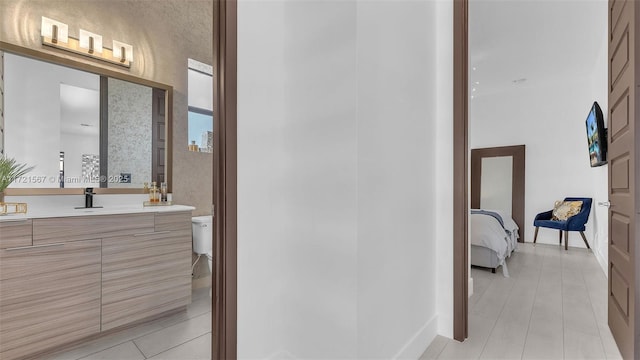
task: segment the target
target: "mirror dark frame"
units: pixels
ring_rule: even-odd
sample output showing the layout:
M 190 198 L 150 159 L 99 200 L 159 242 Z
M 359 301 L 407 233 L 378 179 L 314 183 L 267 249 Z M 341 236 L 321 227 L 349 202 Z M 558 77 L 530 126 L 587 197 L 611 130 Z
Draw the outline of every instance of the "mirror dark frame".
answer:
M 146 86 L 156 89 L 164 90 L 165 94 L 165 131 L 166 143 L 165 154 L 165 180 L 167 183 L 169 193 L 172 192 L 172 155 L 173 143 L 172 139 L 173 119 L 173 87 L 168 85 L 145 79 L 117 71 L 93 65 L 89 63 L 78 61 L 48 53 L 42 52 L 36 49 L 27 48 L 2 41 L 0 41 L 0 50 L 10 53 L 75 69 L 92 73 L 104 77 L 108 77 Z M 83 188 L 6 188 L 4 194 L 8 196 L 43 195 L 79 195 L 83 194 Z M 95 188 L 95 194 L 140 194 L 144 193 L 144 188 Z
M 482 159 L 486 158 L 510 156 L 513 158 L 512 167 L 512 216 L 519 228 L 519 235 L 518 242 L 524 242 L 524 219 L 525 197 L 525 145 L 517 145 L 513 146 L 495 147 L 489 148 L 471 149 L 471 209 L 481 209 L 481 191 Z

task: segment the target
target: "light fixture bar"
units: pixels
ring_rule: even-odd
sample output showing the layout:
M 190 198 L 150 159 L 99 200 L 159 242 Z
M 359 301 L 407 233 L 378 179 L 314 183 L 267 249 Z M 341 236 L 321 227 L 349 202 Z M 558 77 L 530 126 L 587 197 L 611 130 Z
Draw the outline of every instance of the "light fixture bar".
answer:
M 54 42 L 52 38 L 42 36 L 42 43 L 43 45 L 85 56 L 90 58 L 129 68 L 131 67 L 131 62 L 125 58 L 122 62 L 120 57 L 114 56 L 114 52 L 110 48 L 102 47 L 102 52 L 98 52 L 97 47 L 94 42 L 96 42 L 91 36 L 88 40 L 89 44 L 86 49 L 80 46 L 80 40 L 72 37 L 68 36 L 68 43 Z M 93 52 L 91 52 L 91 47 L 93 47 Z
M 70 52 L 123 67 L 130 68 L 133 60 L 133 46 L 113 40 L 113 49 L 103 47 L 102 36 L 82 29 L 79 32 L 79 38 L 68 36 L 68 25 L 63 23 L 43 16 L 41 28 L 42 44 L 54 48 Z

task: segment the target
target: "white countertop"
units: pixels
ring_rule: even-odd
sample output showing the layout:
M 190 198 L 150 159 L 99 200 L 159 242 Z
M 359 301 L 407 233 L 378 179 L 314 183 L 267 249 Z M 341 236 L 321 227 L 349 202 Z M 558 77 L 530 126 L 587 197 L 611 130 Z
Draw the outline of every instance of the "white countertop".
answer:
M 0 215 L 0 222 L 7 221 L 14 221 L 18 220 L 42 218 L 61 217 L 86 216 L 123 214 L 144 213 L 169 212 L 184 211 L 190 211 L 195 210 L 195 207 L 182 205 L 154 206 L 146 206 L 140 205 L 106 206 L 101 208 L 79 209 L 68 206 L 57 206 L 35 207 L 34 209 L 28 208 L 27 214 L 14 214 Z

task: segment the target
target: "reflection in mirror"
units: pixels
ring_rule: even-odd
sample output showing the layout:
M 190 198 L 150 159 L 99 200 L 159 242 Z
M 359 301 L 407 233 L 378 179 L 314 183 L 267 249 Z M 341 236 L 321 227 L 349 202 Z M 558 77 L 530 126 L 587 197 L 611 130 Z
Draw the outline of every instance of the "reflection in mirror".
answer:
M 165 181 L 166 126 L 165 121 L 165 90 L 107 77 L 5 52 L 5 153 L 20 162 L 36 166 L 28 176 L 16 180 L 9 188 L 81 188 L 85 187 L 120 188 L 142 188 L 145 182 Z
M 5 52 L 5 150 L 7 155 L 19 161 L 36 167 L 29 175 L 15 181 L 10 187 L 32 188 L 73 187 L 82 187 L 86 185 L 82 178 L 82 154 L 99 154 L 99 143 L 91 143 L 99 138 L 99 128 L 95 125 L 99 124 L 99 94 L 100 80 L 99 76 L 11 54 Z M 61 153 L 64 153 L 64 165 L 65 179 L 58 179 L 62 170 Z
M 128 187 L 139 188 L 143 183 L 152 181 L 152 155 L 149 151 L 152 147 L 152 88 L 116 79 L 108 79 L 107 85 L 108 111 L 108 149 L 106 157 L 108 179 L 117 179 L 121 180 L 108 182 L 108 187 L 124 188 Z
M 512 186 L 513 176 L 512 172 L 513 166 L 513 156 L 500 156 L 498 157 L 490 157 L 482 158 L 481 167 L 481 186 L 480 205 L 482 209 L 500 210 L 510 215 L 512 214 Z
M 100 96 L 98 90 L 86 88 L 60 83 L 60 164 L 61 170 L 60 187 L 99 187 L 99 162 L 100 122 Z
M 188 79 L 188 127 L 189 151 L 213 153 L 213 91 L 212 70 L 211 66 L 189 58 Z

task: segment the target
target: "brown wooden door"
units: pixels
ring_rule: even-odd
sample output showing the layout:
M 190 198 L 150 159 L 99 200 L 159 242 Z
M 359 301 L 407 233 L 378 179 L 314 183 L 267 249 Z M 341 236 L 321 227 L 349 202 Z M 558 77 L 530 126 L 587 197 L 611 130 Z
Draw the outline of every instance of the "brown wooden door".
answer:
M 608 279 L 608 323 L 624 359 L 632 359 L 640 357 L 640 350 L 636 343 L 639 327 L 636 309 L 635 293 L 637 277 L 636 246 L 637 214 L 635 175 L 636 171 L 635 158 L 636 131 L 635 127 L 636 111 L 636 90 L 637 78 L 640 72 L 635 55 L 636 41 L 640 40 L 636 36 L 640 20 L 638 4 L 633 1 L 609 0 L 609 98 L 608 111 L 609 131 L 608 135 L 609 147 L 609 198 L 611 205 L 609 212 Z

